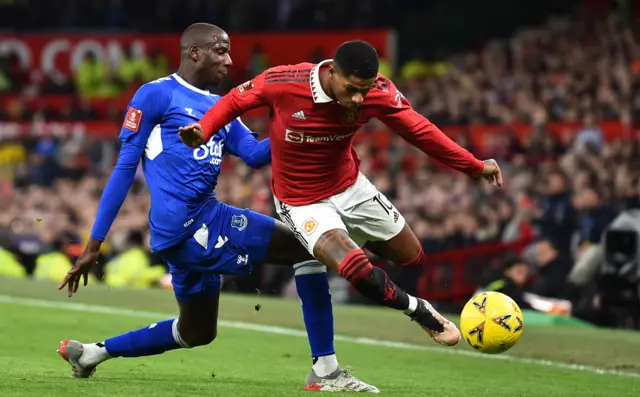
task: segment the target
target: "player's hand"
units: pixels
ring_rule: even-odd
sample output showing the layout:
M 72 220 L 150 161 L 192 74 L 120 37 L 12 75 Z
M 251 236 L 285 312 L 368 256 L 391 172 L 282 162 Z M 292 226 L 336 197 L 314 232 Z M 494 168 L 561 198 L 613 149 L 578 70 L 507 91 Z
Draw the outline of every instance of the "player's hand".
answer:
M 194 123 L 187 126 L 179 128 L 179 133 L 181 141 L 191 148 L 195 148 L 205 143 L 204 140 L 204 131 L 202 127 L 199 123 Z
M 58 286 L 58 290 L 62 290 L 66 285 L 68 288 L 68 296 L 70 297 L 77 292 L 80 283 L 80 279 L 83 278 L 83 282 L 84 286 L 87 286 L 88 280 L 88 275 L 93 265 L 97 262 L 99 255 L 99 249 L 91 249 L 87 247 L 81 256 L 76 261 L 72 269 L 67 274 L 62 283 Z
M 484 170 L 478 175 L 486 180 L 493 186 L 501 187 L 503 183 L 502 174 L 500 168 L 497 163 L 494 159 L 483 160 L 484 166 Z

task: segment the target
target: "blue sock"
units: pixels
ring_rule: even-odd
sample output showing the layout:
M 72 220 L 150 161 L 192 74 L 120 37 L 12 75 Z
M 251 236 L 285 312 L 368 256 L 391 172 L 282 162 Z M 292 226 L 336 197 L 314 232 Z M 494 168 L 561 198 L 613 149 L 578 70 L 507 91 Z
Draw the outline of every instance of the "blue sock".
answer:
M 177 331 L 177 320 L 170 319 L 152 324 L 150 326 L 136 330 L 105 340 L 104 344 L 106 350 L 110 357 L 137 357 L 154 355 L 163 353 L 170 350 L 189 347 L 182 339 Z
M 297 292 L 302 303 L 302 310 L 312 355 L 314 362 L 316 358 L 335 354 L 334 341 L 334 327 L 331 296 L 329 286 L 326 270 L 326 266 L 316 261 L 307 261 L 294 265 Z

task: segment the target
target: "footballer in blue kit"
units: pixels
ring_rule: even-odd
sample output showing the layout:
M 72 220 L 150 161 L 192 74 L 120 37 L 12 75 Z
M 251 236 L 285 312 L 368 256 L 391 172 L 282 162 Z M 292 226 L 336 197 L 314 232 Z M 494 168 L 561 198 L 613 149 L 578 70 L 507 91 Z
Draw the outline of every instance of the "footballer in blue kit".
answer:
M 216 200 L 215 188 L 225 153 L 237 156 L 254 169 L 270 164 L 271 158 L 269 139 L 260 141 L 238 118 L 218 131 L 204 144 L 193 149 L 181 143 L 178 128 L 196 122 L 221 98 L 205 89 L 220 83 L 231 65 L 229 36 L 215 25 L 197 23 L 186 29 L 181 38 L 181 63 L 178 72 L 141 86 L 128 104 L 119 138 L 122 144 L 117 163 L 102 196 L 90 239 L 84 252 L 58 288 L 68 287 L 69 297 L 76 293 L 82 277 L 86 286 L 88 272 L 97 259 L 100 248 L 127 194 L 141 160 L 151 199 L 149 218 L 152 250 L 165 260 L 169 267 L 179 310 L 179 318 L 166 320 L 95 343 L 84 343 L 74 340 L 62 341 L 59 354 L 72 365 L 73 378 L 91 377 L 99 364 L 111 358 L 151 356 L 175 349 L 207 345 L 215 339 L 217 332 L 217 316 L 222 277 L 226 274 L 250 274 L 254 265 L 265 262 L 293 266 L 313 360 L 312 368 L 305 384 L 307 390 L 378 392 L 378 389 L 359 380 L 338 366 L 333 343 L 333 319 L 331 299 L 325 266 L 315 260 L 298 241 L 288 227 L 272 218 L 246 209 L 238 209 Z

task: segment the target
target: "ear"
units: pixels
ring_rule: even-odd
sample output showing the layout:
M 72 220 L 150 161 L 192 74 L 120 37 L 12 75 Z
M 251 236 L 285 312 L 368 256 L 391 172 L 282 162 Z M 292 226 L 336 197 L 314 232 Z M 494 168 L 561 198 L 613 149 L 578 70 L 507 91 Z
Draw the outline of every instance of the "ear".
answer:
M 333 64 L 330 64 L 328 69 L 330 77 L 334 78 L 337 74 L 337 70 Z
M 197 47 L 192 45 L 192 46 L 189 47 L 189 54 L 192 59 L 197 62 L 198 61 L 199 61 L 200 56 L 200 52 L 198 48 Z

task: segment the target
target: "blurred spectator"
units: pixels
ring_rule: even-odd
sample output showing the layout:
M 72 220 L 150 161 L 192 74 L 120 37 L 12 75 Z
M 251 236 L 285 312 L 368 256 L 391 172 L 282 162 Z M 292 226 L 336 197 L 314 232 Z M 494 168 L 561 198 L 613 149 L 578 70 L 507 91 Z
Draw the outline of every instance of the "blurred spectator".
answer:
M 6 81 L 3 83 L 4 89 L 1 91 L 7 91 L 14 94 L 22 93 L 26 88 L 29 83 L 29 73 L 21 63 L 17 55 L 13 54 L 7 57 L 0 57 L 0 73 Z
M 88 53 L 82 62 L 75 71 L 76 84 L 81 95 L 88 96 L 96 96 L 101 90 L 101 86 L 106 78 L 108 72 L 105 64 L 99 61 L 93 53 Z
M 481 290 L 500 292 L 509 296 L 515 301 L 521 309 L 531 309 L 530 305 L 525 299 L 523 294 L 527 289 L 527 285 L 531 278 L 532 268 L 520 257 L 514 255 L 504 259 L 503 266 L 499 269 L 486 276 L 486 283 L 481 288 Z
M 249 61 L 247 66 L 246 64 L 246 71 L 249 76 L 256 76 L 258 75 L 270 67 L 268 59 L 261 45 L 256 45 L 253 49 Z
M 7 93 L 12 91 L 12 82 L 10 78 L 8 60 L 4 57 L 0 57 L 0 92 Z
M 535 249 L 536 252 L 535 263 L 537 271 L 537 276 L 530 289 L 531 292 L 541 296 L 553 298 L 565 298 L 567 290 L 567 277 L 571 269 L 572 263 L 569 257 L 563 255 L 549 240 L 544 240 L 536 244 Z
M 25 121 L 28 119 L 29 111 L 28 107 L 23 101 L 19 99 L 10 100 L 7 105 L 5 109 L 6 118 L 10 121 L 18 122 L 21 121 Z
M 149 59 L 136 53 L 131 46 L 117 67 L 116 73 L 120 82 L 123 87 L 136 89 L 143 84 L 154 79 L 154 71 L 150 59 Z
M 582 189 L 574 194 L 573 205 L 578 210 L 579 218 L 578 223 L 579 245 L 585 247 L 592 244 L 599 244 L 602 235 L 607 225 L 617 216 L 617 212 L 607 203 L 604 196 L 597 187 L 590 186 Z
M 82 63 L 80 64 L 75 72 L 76 84 L 81 95 L 87 97 L 112 97 L 120 92 L 120 87 L 113 73 L 105 62 L 101 61 L 92 53 L 88 53 Z
M 395 75 L 394 71 L 392 70 L 392 66 L 387 57 L 382 54 L 380 50 L 377 50 L 380 59 L 379 68 L 379 73 L 389 78 L 394 79 Z
M 65 232 L 57 236 L 48 235 L 53 238 L 49 252 L 44 253 L 37 258 L 33 276 L 38 279 L 46 279 L 58 282 L 64 278 L 66 274 L 71 268 L 73 264 L 72 261 L 79 256 L 78 250 L 77 238 L 69 232 Z
M 414 79 L 428 77 L 430 73 L 427 63 L 424 59 L 422 53 L 418 52 L 413 56 L 411 60 L 405 63 L 402 67 L 400 73 L 400 77 L 405 80 L 409 80 Z
M 582 153 L 587 152 L 595 154 L 599 153 L 602 149 L 604 144 L 604 139 L 603 134 L 596 124 L 592 114 L 587 114 L 584 118 L 583 128 L 578 134 L 575 139 L 575 149 L 577 153 Z
M 157 284 L 162 277 L 167 273 L 163 266 L 152 266 L 149 254 L 145 248 L 144 239 L 144 234 L 138 230 L 134 230 L 129 233 L 126 247 L 121 253 L 106 264 L 105 269 L 105 283 L 111 286 L 118 287 L 124 287 L 145 288 Z
M 160 48 L 155 48 L 151 51 L 148 62 L 146 62 L 146 67 L 148 68 L 146 72 L 144 81 L 149 81 L 163 77 L 169 75 L 169 62 L 166 55 L 162 51 Z
M 567 175 L 561 170 L 556 169 L 551 171 L 539 185 L 539 197 L 535 214 L 534 225 L 539 228 L 539 234 L 548 238 L 563 255 L 568 255 L 570 251 L 571 241 L 573 232 L 576 226 L 576 217 L 575 210 L 571 203 L 571 193 Z

